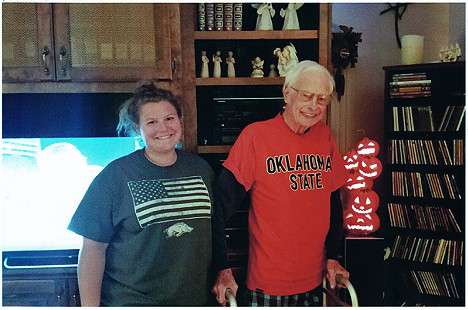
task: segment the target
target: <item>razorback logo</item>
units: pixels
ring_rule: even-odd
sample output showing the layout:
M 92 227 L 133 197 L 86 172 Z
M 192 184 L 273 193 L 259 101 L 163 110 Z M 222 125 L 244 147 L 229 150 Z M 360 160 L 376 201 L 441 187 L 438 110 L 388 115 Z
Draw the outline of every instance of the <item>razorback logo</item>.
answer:
M 183 222 L 179 222 L 175 224 L 164 230 L 165 235 L 166 233 L 166 238 L 170 238 L 176 236 L 174 237 L 179 237 L 186 233 L 189 233 L 194 229 Z

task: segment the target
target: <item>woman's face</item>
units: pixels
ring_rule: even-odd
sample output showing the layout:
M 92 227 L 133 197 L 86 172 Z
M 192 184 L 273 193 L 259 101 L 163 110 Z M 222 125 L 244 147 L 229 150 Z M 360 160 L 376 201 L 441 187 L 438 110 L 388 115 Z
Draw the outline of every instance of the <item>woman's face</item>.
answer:
M 160 101 L 158 102 L 149 102 L 143 105 L 140 110 L 140 123 L 138 131 L 146 145 L 147 151 L 156 154 L 162 154 L 170 152 L 175 152 L 175 147 L 180 140 L 182 135 L 181 123 L 176 110 L 170 102 L 166 101 Z

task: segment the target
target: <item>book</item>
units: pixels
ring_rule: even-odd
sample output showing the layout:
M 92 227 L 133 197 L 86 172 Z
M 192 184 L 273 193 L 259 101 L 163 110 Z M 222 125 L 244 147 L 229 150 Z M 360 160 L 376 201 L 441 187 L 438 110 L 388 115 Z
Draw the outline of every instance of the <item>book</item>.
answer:
M 459 131 L 463 122 L 464 117 L 465 113 L 465 106 L 455 106 L 448 122 L 446 131 Z
M 233 20 L 234 16 L 233 11 L 233 3 L 224 3 L 224 21 L 223 19 L 224 25 L 224 30 L 227 31 L 232 31 L 233 29 Z
M 395 86 L 430 86 L 431 84 L 431 80 L 423 79 L 416 79 L 412 80 L 394 80 L 388 84 L 392 87 Z
M 215 22 L 214 17 L 215 19 L 214 8 L 214 3 L 205 3 L 205 22 L 206 28 L 204 28 L 208 31 L 213 31 L 215 28 Z
M 198 30 L 200 31 L 204 31 L 206 30 L 205 15 L 205 4 L 203 3 L 199 3 L 198 6 Z
M 421 80 L 426 80 L 427 78 L 426 73 L 422 72 L 418 72 L 420 73 L 401 73 L 393 74 L 392 77 L 392 81 L 402 81 Z
M 414 93 L 430 91 L 432 87 L 428 86 L 401 86 L 399 87 L 391 87 L 390 89 L 390 93 Z
M 215 3 L 214 6 L 214 15 L 215 29 L 216 31 L 220 31 L 224 30 L 224 7 L 223 3 Z
M 234 3 L 233 6 L 233 30 L 236 31 L 241 31 L 242 29 L 242 21 L 243 17 L 242 8 L 242 3 Z

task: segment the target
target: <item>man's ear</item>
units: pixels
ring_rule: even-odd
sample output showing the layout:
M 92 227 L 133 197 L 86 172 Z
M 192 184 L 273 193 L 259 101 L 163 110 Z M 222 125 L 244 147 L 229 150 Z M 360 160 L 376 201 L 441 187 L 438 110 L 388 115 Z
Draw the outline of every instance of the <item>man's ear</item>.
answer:
M 291 88 L 288 86 L 286 86 L 283 91 L 284 102 L 287 104 L 288 102 L 289 104 L 289 97 L 291 93 Z

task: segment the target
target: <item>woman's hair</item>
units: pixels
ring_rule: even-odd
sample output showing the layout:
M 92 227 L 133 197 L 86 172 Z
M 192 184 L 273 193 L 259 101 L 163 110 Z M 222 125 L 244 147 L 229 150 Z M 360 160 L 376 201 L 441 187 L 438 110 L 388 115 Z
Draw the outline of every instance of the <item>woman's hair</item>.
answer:
M 328 70 L 324 67 L 316 62 L 309 60 L 305 60 L 300 62 L 295 66 L 287 73 L 283 87 L 283 92 L 286 87 L 291 85 L 295 85 L 298 80 L 305 74 L 309 72 L 322 72 L 328 77 L 330 85 L 330 94 L 333 93 L 335 86 L 335 82 L 332 76 Z
M 117 132 L 120 136 L 122 132 L 124 135 L 131 136 L 138 135 L 135 128 L 139 126 L 140 111 L 142 106 L 150 102 L 168 101 L 175 109 L 179 118 L 182 118 L 182 112 L 180 104 L 177 98 L 168 90 L 159 88 L 152 82 L 148 82 L 136 89 L 132 97 L 123 103 L 120 108 L 119 115 L 119 122 L 117 126 Z

